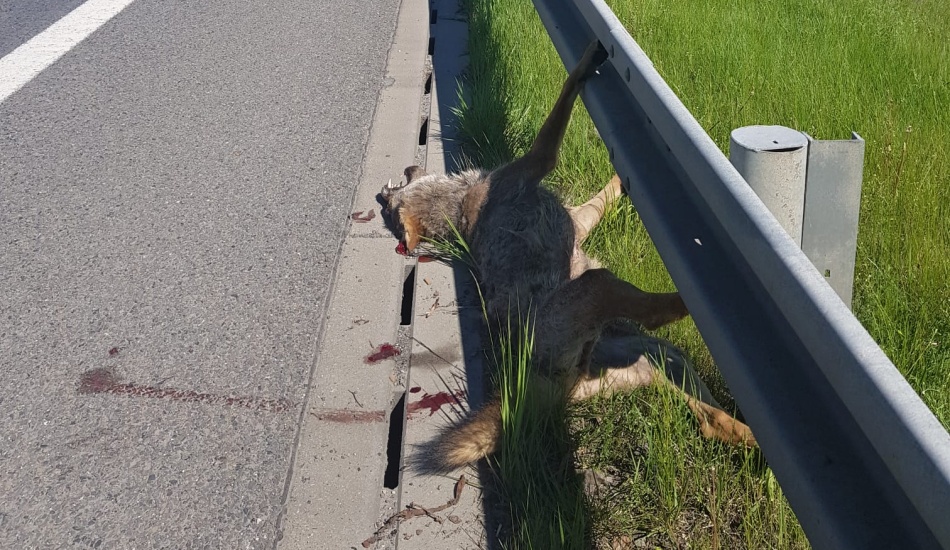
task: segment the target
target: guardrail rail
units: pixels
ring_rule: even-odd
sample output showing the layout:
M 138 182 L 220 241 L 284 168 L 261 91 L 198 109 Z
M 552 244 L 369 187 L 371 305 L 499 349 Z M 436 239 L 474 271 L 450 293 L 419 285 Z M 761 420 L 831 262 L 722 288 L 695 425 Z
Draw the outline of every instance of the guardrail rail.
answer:
M 581 96 L 646 227 L 814 548 L 950 548 L 950 436 L 853 315 L 782 228 L 655 70 L 652 64 L 603 0 L 533 0 L 560 56 L 568 68 L 575 66 L 587 44 L 597 37 L 611 54 L 599 77 L 589 81 Z

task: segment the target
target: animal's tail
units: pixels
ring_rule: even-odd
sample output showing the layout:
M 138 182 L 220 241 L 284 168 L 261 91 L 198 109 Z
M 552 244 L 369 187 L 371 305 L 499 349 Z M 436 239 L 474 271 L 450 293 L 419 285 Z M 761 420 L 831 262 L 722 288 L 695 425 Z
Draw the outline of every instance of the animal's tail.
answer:
M 416 448 L 410 462 L 413 469 L 422 473 L 435 474 L 449 473 L 490 455 L 497 450 L 502 429 L 500 399 L 496 396 L 477 411 L 456 423 L 446 428 L 433 440 Z

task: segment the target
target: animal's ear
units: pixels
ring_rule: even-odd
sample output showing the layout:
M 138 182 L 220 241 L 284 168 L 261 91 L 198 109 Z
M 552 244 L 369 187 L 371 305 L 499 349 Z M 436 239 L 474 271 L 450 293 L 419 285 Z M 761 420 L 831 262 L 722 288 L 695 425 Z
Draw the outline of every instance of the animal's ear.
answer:
M 404 171 L 404 175 L 406 176 L 407 184 L 412 183 L 413 180 L 421 177 L 426 175 L 425 171 L 422 167 L 415 165 L 407 167 Z
M 403 227 L 403 238 L 408 252 L 412 252 L 419 243 L 423 235 L 424 229 L 418 217 L 409 212 L 405 212 L 399 217 Z

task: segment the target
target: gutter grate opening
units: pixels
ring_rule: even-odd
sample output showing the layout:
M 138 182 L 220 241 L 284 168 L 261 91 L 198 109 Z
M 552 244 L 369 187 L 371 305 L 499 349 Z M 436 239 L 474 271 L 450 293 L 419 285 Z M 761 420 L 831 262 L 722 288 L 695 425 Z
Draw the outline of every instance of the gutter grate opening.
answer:
M 400 326 L 409 326 L 412 321 L 412 314 L 414 298 L 415 282 L 415 267 L 412 267 L 407 270 L 403 286 L 402 301 L 400 311 Z
M 423 121 L 420 129 L 419 136 L 418 145 L 422 146 L 426 145 L 427 138 L 428 134 L 428 128 L 429 120 L 427 116 Z
M 438 11 L 437 9 L 433 9 L 430 13 L 430 25 L 432 25 L 436 24 L 438 15 Z
M 406 394 L 404 392 L 390 414 L 389 431 L 387 446 L 387 464 L 385 472 L 383 485 L 387 489 L 393 490 L 397 488 L 399 484 L 399 478 L 404 427 L 405 414 L 404 414 Z
M 429 40 L 428 45 L 428 49 L 427 51 L 430 56 L 434 55 L 435 49 L 435 37 L 430 37 Z
M 424 94 L 427 95 L 431 93 L 432 80 L 433 76 L 431 72 L 430 72 L 427 77 L 424 86 Z

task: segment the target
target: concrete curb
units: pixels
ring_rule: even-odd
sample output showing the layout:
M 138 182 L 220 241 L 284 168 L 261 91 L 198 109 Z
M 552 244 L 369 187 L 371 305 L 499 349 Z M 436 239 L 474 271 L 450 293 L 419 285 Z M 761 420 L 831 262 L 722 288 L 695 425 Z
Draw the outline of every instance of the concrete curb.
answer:
M 404 455 L 411 456 L 417 446 L 431 440 L 440 429 L 463 414 L 468 402 L 477 403 L 482 400 L 482 358 L 479 338 L 482 315 L 475 287 L 466 266 L 419 262 L 415 274 L 416 286 L 412 319 L 412 352 L 410 359 L 404 441 Z M 400 523 L 396 543 L 400 550 L 432 550 L 487 547 L 481 486 L 475 469 L 469 468 L 445 477 L 421 476 L 410 470 L 403 470 L 400 486 L 402 507 L 438 508 L 453 501 L 460 477 L 464 475 L 466 481 L 458 495 L 458 501 L 437 513 L 428 513 Z M 428 88 L 428 134 L 424 165 L 429 172 L 446 172 L 456 168 L 451 160 L 455 126 L 451 109 L 457 102 L 455 82 L 466 64 L 467 26 L 455 0 L 431 0 L 429 49 L 432 73 Z
M 442 127 L 441 113 L 455 103 L 454 82 L 465 63 L 466 27 L 455 0 L 403 0 L 387 67 L 387 84 L 379 98 L 360 183 L 355 195 L 353 219 L 342 249 L 320 349 L 300 430 L 299 443 L 291 475 L 279 549 L 309 548 L 481 548 L 486 542 L 481 496 L 474 470 L 465 471 L 467 482 L 456 505 L 401 521 L 390 521 L 399 511 L 414 508 L 434 509 L 452 500 L 459 474 L 449 478 L 423 477 L 402 469 L 403 460 L 415 446 L 428 440 L 460 411 L 456 404 L 480 399 L 480 358 L 477 329 L 482 319 L 476 296 L 464 270 L 439 263 L 421 263 L 395 255 L 396 240 L 385 226 L 376 197 L 383 184 L 400 176 L 405 165 L 419 164 L 439 173 L 447 169 L 445 146 L 451 142 L 450 129 Z M 447 85 L 444 94 L 437 93 L 436 76 Z
M 386 82 L 379 98 L 359 184 L 355 195 L 352 221 L 344 242 L 307 403 L 302 416 L 298 446 L 290 477 L 285 512 L 281 526 L 280 549 L 359 548 L 398 507 L 398 462 L 392 462 L 390 418 L 401 419 L 406 385 L 410 327 L 403 324 L 403 291 L 406 274 L 414 263 L 394 253 L 395 239 L 385 226 L 375 196 L 390 177 L 397 177 L 416 155 L 419 132 L 419 106 L 424 87 L 429 13 L 425 1 L 403 0 L 387 64 Z M 395 544 L 391 534 L 383 534 L 375 547 L 390 548 Z

